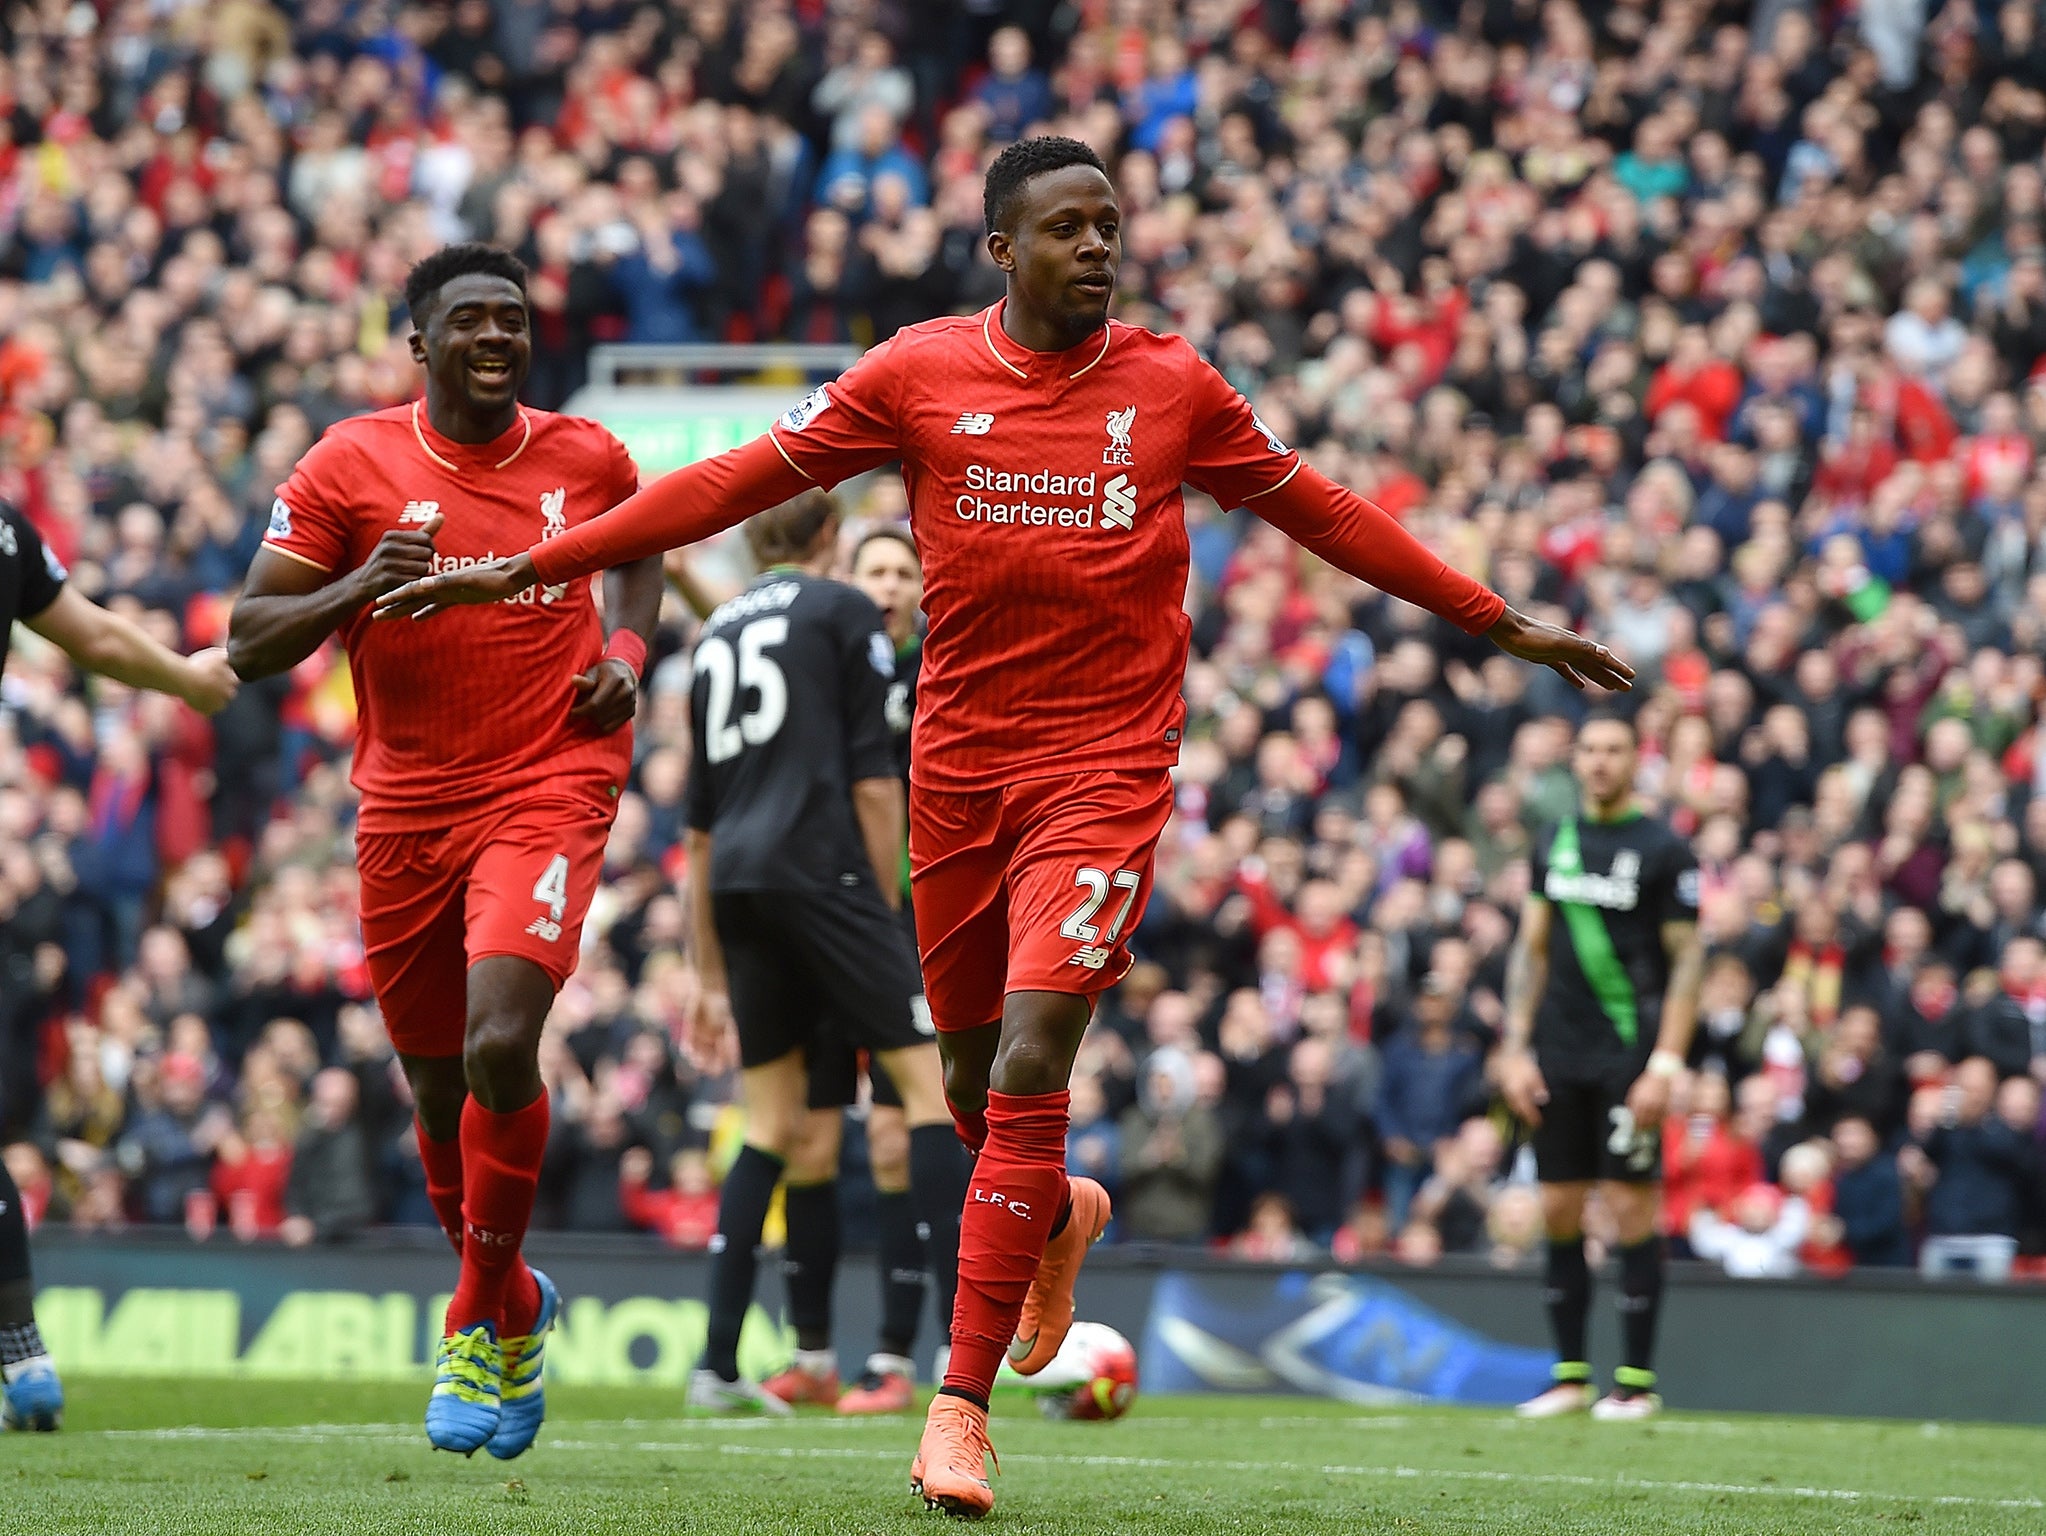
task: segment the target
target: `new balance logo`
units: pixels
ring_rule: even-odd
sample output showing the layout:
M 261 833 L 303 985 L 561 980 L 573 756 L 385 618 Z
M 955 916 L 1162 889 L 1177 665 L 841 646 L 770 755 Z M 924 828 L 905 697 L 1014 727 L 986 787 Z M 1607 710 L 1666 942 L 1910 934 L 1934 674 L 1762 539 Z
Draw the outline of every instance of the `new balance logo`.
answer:
M 951 435 L 985 436 L 990 432 L 995 419 L 992 413 L 965 412 L 961 414 L 951 431 Z
M 1013 1201 L 999 1192 L 975 1188 L 972 1192 L 972 1198 L 974 1202 L 1008 1210 L 1022 1219 L 1028 1221 L 1032 1219 L 1029 1203 Z
M 557 942 L 561 936 L 561 925 L 550 919 L 542 918 L 530 923 L 525 931 L 529 934 L 542 938 L 547 943 Z
M 400 524 L 424 524 L 439 512 L 439 502 L 431 500 L 413 500 L 406 503 L 398 518 Z
M 1133 529 L 1134 514 L 1137 508 L 1136 488 L 1127 476 L 1118 474 L 1103 486 L 1101 515 L 1103 523 L 1128 531 Z
M 1084 946 L 1073 955 L 1067 963 L 1098 971 L 1104 968 L 1112 951 L 1112 946 Z

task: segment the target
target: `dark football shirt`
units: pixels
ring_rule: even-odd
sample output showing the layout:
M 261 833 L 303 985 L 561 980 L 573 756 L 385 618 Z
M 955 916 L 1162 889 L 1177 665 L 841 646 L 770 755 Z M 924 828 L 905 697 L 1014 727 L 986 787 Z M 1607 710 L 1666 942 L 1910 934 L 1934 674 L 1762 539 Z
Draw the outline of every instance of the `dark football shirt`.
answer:
M 26 517 L 12 507 L 0 502 L 0 668 L 4 668 L 11 643 L 12 625 L 19 620 L 31 620 L 46 610 L 58 599 L 68 574 Z
M 770 570 L 707 618 L 693 657 L 692 700 L 693 751 L 687 798 L 688 825 L 713 836 L 713 890 L 819 891 L 853 886 L 875 877 L 854 809 L 851 786 L 862 780 L 894 778 L 899 768 L 887 703 L 896 675 L 896 654 L 875 604 L 851 586 L 786 568 Z
M 1637 813 L 1614 823 L 1571 818 L 1538 834 L 1532 853 L 1532 891 L 1555 907 L 1550 927 L 1548 984 L 1536 1012 L 1533 1044 L 1543 1068 L 1597 1069 L 1644 1061 L 1653 1048 L 1671 968 L 1660 930 L 1667 923 L 1698 918 L 1699 870 L 1689 846 L 1665 821 Z

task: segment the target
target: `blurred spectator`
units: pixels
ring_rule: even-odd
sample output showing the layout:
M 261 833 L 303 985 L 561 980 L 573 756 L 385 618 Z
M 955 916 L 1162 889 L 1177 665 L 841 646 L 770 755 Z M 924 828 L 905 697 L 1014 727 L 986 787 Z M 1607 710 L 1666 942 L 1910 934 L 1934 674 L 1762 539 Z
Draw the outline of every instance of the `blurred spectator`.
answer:
M 1663 1227 L 1672 1237 L 1680 1254 L 1688 1247 L 1692 1218 L 1700 1210 L 1722 1213 L 1730 1209 L 1737 1195 L 1763 1177 L 1760 1145 L 1740 1133 L 1733 1121 L 1731 1093 L 1723 1075 L 1703 1071 L 1681 1081 L 1672 1094 L 1671 1106 L 1663 1127 L 1664 1166 Z
M 649 1186 L 654 1160 L 646 1148 L 634 1147 L 621 1158 L 619 1200 L 625 1215 L 636 1226 L 655 1233 L 674 1247 L 691 1250 L 706 1250 L 717 1229 L 718 1192 L 705 1152 L 691 1147 L 676 1153 L 669 1168 L 667 1189 L 657 1190 Z
M 1994 1065 L 1978 1056 L 1961 1062 L 1947 1088 L 1921 1090 L 1914 1098 L 1911 1113 L 1912 1143 L 1904 1149 L 1902 1168 L 1925 1193 L 1924 1226 L 1928 1238 L 1921 1260 L 1929 1271 L 1942 1268 L 1950 1256 L 1965 1254 L 1990 1273 L 2006 1272 L 2038 1181 L 2037 1147 L 1995 1113 L 1998 1082 Z M 1992 1244 L 1977 1244 L 1974 1239 L 1996 1239 Z
M 354 1235 L 373 1218 L 376 1206 L 369 1186 L 367 1149 L 357 1117 L 359 1089 L 355 1077 L 344 1069 L 330 1068 L 319 1072 L 312 1080 L 304 1127 L 294 1148 L 284 1200 L 286 1213 L 279 1234 L 290 1247 L 341 1240 Z
M 1758 1183 L 1748 1186 L 1732 1202 L 1726 1218 L 1701 1208 L 1693 1215 L 1688 1234 L 1691 1247 L 1701 1259 L 1721 1265 L 1728 1274 L 1742 1279 L 1794 1275 L 1799 1269 L 1798 1252 L 1809 1234 L 1810 1214 L 1803 1201 L 1787 1197 L 1773 1184 Z
M 1476 1053 L 1456 1040 L 1451 1031 L 1451 997 L 1446 979 L 1432 972 L 1421 981 L 1412 1018 L 1384 1048 L 1384 1065 L 1376 1107 L 1376 1126 L 1386 1162 L 1385 1183 L 1388 1218 L 1395 1231 L 1404 1225 L 1408 1205 L 1433 1167 L 1436 1144 L 1452 1134 L 1480 1091 L 1481 1063 Z
M 1266 1187 L 1284 1196 L 1303 1231 L 1316 1243 L 1329 1242 L 1345 1208 L 1357 1133 L 1357 1116 L 1334 1078 L 1337 1062 L 1334 1047 L 1325 1039 L 1311 1037 L 1299 1040 L 1287 1055 L 1287 1074 L 1266 1093 L 1262 1125 L 1256 1133 L 1262 1156 Z
M 211 1192 L 234 1235 L 243 1239 L 278 1234 L 286 1219 L 286 1198 L 293 1168 L 293 1147 L 284 1134 L 279 1116 L 272 1110 L 256 1107 L 245 1116 L 240 1129 L 227 1135 L 220 1141 L 210 1183 Z
M 1901 1266 L 1910 1263 L 1911 1251 L 1905 1219 L 1903 1189 L 1895 1159 L 1885 1155 L 1874 1128 L 1865 1118 L 1850 1115 L 1835 1123 L 1831 1134 L 1839 1159 L 1834 1179 L 1834 1211 L 1842 1225 L 1842 1239 L 1855 1265 L 1867 1267 Z
M 1030 37 L 1021 27 L 1005 26 L 994 32 L 988 46 L 989 70 L 975 89 L 975 98 L 987 114 L 986 128 L 990 141 L 1004 143 L 1020 138 L 1031 125 L 1047 120 L 1054 110 L 1052 92 L 1044 74 L 1033 66 Z
M 1174 1046 L 1155 1051 L 1145 1065 L 1139 1102 L 1121 1117 L 1122 1219 L 1129 1237 L 1154 1240 L 1191 1240 L 1205 1234 L 1222 1150 L 1219 1130 L 1209 1109 L 1197 1101 L 1195 1071 L 1191 1057 Z
M 1243 1231 L 1229 1241 L 1228 1250 L 1235 1257 L 1270 1263 L 1309 1263 L 1321 1257 L 1322 1251 L 1297 1228 L 1290 1207 L 1282 1194 L 1266 1193 L 1253 1203 L 1249 1220 Z
M 130 1080 L 138 1110 L 116 1151 L 123 1171 L 134 1185 L 136 1207 L 142 1219 L 155 1222 L 183 1221 L 188 1197 L 207 1194 L 212 1154 L 233 1128 L 225 1108 L 207 1101 L 204 1067 L 190 1056 L 173 1055 L 150 1067 L 138 1070 Z
M 1121 1184 L 1121 1148 L 1119 1128 L 1109 1116 L 1106 1095 L 1098 1077 L 1085 1073 L 1075 1076 L 1070 1093 L 1071 1105 L 1067 1166 L 1069 1174 L 1093 1177 L 1113 1194 Z

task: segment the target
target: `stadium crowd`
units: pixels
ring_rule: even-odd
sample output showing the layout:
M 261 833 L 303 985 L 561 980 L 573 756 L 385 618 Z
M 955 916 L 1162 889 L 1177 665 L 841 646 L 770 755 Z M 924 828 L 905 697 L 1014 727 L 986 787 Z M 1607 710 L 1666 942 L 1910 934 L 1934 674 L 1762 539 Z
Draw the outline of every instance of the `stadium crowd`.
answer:
M 2046 733 L 2046 40 L 2032 4 L 1670 0 L 972 0 L 677 0 L 23 1 L 0 16 L 0 479 L 82 584 L 188 648 L 215 642 L 279 481 L 323 428 L 416 391 L 399 288 L 407 265 L 450 238 L 492 239 L 528 261 L 538 343 L 530 403 L 560 406 L 593 342 L 776 338 L 864 343 L 1001 291 L 981 248 L 980 171 L 993 148 L 1036 127 L 1072 133 L 1111 159 L 1127 211 L 1121 314 L 1193 338 L 1291 442 L 1527 610 L 1585 625 L 1637 665 L 1644 795 L 1696 842 L 1711 955 L 1696 1064 L 1665 1131 L 1671 1237 L 1739 1274 L 1911 1263 L 1922 1248 L 2046 1249 Z M 1071 1161 L 1116 1191 L 1120 1239 L 1214 1243 L 1256 1257 L 1528 1253 L 1540 1213 L 1485 1077 L 1531 836 L 1572 804 L 1569 690 L 1314 563 L 1254 519 L 1190 498 L 1194 638 L 1181 795 L 1131 973 L 1102 1009 L 1075 1084 Z M 154 1222 L 304 1242 L 430 1217 L 399 1076 L 371 1007 L 352 901 L 349 681 L 331 647 L 283 679 L 252 685 L 210 725 L 175 703 L 80 679 L 25 636 L 0 696 L 0 1140 L 37 1218 L 92 1230 Z M 695 990 L 679 897 L 690 620 L 669 611 L 582 969 L 563 994 L 542 1058 L 555 1105 L 542 1222 L 706 1241 L 733 1085 L 699 1080 L 676 1047 Z M 904 508 L 885 474 L 849 495 L 848 537 Z

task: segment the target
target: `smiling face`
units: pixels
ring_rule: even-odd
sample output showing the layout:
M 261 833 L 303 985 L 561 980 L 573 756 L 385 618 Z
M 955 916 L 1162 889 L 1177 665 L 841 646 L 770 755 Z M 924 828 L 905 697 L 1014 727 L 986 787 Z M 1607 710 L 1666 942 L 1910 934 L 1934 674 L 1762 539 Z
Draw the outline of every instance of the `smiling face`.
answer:
M 439 292 L 411 341 L 413 356 L 427 369 L 429 396 L 438 395 L 440 404 L 474 420 L 511 415 L 530 367 L 531 347 L 527 301 L 519 286 L 500 276 L 472 273 L 450 279 Z
M 1106 175 L 1089 165 L 1073 165 L 1031 177 L 1016 198 L 1013 228 L 990 233 L 987 246 L 997 266 L 1007 273 L 1011 301 L 1071 347 L 1105 324 L 1122 255 L 1121 209 Z

